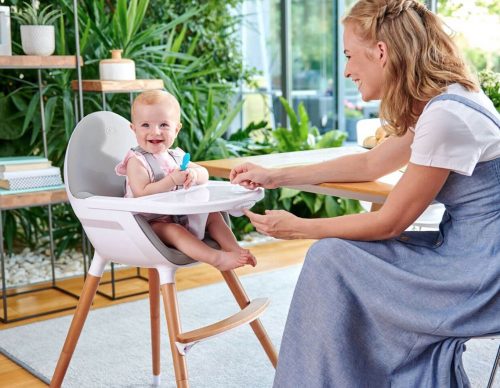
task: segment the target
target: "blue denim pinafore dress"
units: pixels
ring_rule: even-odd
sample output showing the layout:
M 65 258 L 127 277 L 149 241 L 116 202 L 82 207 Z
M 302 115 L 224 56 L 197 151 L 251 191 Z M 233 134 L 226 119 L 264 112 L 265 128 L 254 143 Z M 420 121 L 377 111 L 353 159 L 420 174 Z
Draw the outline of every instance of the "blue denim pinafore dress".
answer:
M 477 164 L 471 177 L 452 172 L 435 200 L 444 204 L 446 209 L 438 231 L 406 232 L 397 239 L 366 242 L 329 238 L 318 241 L 309 250 L 295 290 L 284 333 L 274 385 L 275 388 L 386 387 L 410 388 L 415 387 L 470 387 L 461 362 L 464 344 L 470 337 L 500 332 L 500 158 Z M 474 102 L 455 95 L 440 95 L 436 99 L 453 99 L 489 116 L 500 128 L 499 119 Z

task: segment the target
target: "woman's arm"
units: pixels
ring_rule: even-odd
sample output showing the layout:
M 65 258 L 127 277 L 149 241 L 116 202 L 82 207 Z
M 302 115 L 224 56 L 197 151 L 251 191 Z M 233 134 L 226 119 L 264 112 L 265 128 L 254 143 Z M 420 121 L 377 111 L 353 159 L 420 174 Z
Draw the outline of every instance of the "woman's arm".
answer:
M 409 159 L 411 150 L 410 146 L 413 139 L 413 132 L 409 131 L 402 137 L 391 137 L 370 151 L 358 154 L 348 155 L 335 159 L 311 165 L 269 169 L 249 163 L 245 163 L 232 170 L 230 174 L 231 183 L 240 184 L 249 188 L 261 187 L 272 188 L 290 185 L 307 184 L 316 184 L 326 182 L 350 182 L 373 181 L 406 165 Z
M 246 213 L 258 231 L 279 238 L 289 239 L 300 238 L 311 238 L 315 239 L 331 237 L 367 241 L 389 239 L 399 235 L 418 218 L 439 192 L 444 184 L 449 174 L 449 170 L 440 168 L 417 165 L 410 163 L 405 173 L 388 197 L 382 208 L 375 212 L 343 216 L 332 218 L 308 219 L 299 218 L 285 211 L 266 211 L 266 215 L 260 215 L 250 212 Z

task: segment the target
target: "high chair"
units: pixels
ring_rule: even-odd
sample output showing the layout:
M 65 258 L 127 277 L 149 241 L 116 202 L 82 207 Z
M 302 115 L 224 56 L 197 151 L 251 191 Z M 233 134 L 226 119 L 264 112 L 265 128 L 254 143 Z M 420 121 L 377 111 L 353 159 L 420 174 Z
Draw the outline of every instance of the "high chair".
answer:
M 269 305 L 268 299 L 261 298 L 250 301 L 234 271 L 220 272 L 241 309 L 230 317 L 205 327 L 182 333 L 176 294 L 175 275 L 177 268 L 193 265 L 197 262 L 178 251 L 165 245 L 156 235 L 141 213 L 168 214 L 187 214 L 191 225 L 192 221 L 203 229 L 196 232 L 202 237 L 208 212 L 234 210 L 237 214 L 243 208 L 248 208 L 263 197 L 263 190 L 252 191 L 233 186 L 227 182 L 214 182 L 184 190 L 137 198 L 123 198 L 124 188 L 124 178 L 115 175 L 114 169 L 130 148 L 136 145 L 136 140 L 127 120 L 111 112 L 97 112 L 84 117 L 76 127 L 69 142 L 66 154 L 64 172 L 67 194 L 71 205 L 95 250 L 87 278 L 65 342 L 51 381 L 51 386 L 60 388 L 94 297 L 106 264 L 111 261 L 137 267 L 148 268 L 151 324 L 153 385 L 159 385 L 160 378 L 160 289 L 163 299 L 177 387 L 189 387 L 185 354 L 194 344 L 243 324 L 249 323 L 273 365 L 277 364 L 277 354 L 266 332 L 258 318 Z M 212 247 L 217 247 L 216 243 L 208 237 L 203 240 Z

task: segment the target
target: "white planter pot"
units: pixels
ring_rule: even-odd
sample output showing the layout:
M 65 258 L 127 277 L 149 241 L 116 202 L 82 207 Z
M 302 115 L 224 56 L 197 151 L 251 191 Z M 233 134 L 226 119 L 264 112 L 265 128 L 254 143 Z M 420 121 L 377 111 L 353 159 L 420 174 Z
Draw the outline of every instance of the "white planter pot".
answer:
M 54 26 L 50 25 L 21 25 L 21 40 L 24 53 L 28 55 L 34 55 L 47 56 L 52 54 L 55 49 L 55 37 Z

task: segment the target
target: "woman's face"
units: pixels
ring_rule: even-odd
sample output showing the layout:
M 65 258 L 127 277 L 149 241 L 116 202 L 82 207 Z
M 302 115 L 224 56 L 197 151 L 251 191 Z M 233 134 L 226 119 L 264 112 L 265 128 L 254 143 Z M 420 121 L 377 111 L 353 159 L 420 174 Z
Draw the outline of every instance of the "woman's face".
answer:
M 344 52 L 347 59 L 345 69 L 344 76 L 353 80 L 362 96 L 363 101 L 367 101 L 381 99 L 382 90 L 384 79 L 384 68 L 387 58 L 387 48 L 384 42 L 379 42 L 372 44 L 362 40 L 355 32 L 354 23 L 346 23 L 344 30 Z

